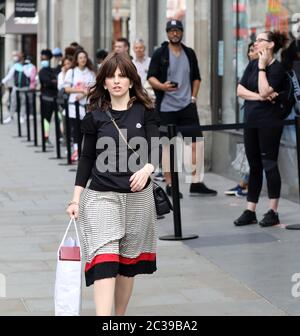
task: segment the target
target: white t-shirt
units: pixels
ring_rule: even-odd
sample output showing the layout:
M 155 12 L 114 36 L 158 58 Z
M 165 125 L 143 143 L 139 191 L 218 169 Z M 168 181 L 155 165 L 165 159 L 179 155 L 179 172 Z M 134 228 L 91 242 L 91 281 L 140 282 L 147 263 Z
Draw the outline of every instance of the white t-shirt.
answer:
M 94 85 L 95 83 L 95 73 L 90 70 L 86 67 L 83 71 L 79 69 L 81 68 L 77 67 L 76 68 L 68 70 L 65 77 L 64 83 L 64 87 L 81 88 L 85 89 Z M 75 105 L 73 104 L 76 100 L 76 97 L 81 93 L 72 93 L 69 97 L 69 118 L 76 118 L 76 114 Z M 84 107 L 87 103 L 87 98 L 85 97 L 79 101 L 80 105 L 80 118 L 83 119 L 85 115 L 85 107 Z
M 141 63 L 138 59 L 133 59 L 133 62 L 137 69 L 137 71 L 140 77 L 141 77 L 142 85 L 144 86 L 146 82 L 151 59 L 150 57 L 146 57 L 146 55 Z

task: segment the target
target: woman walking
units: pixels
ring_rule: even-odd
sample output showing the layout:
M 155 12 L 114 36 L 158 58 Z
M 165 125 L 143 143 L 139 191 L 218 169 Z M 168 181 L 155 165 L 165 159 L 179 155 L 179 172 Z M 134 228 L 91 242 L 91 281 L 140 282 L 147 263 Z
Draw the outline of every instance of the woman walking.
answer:
M 68 214 L 79 218 L 80 230 L 83 243 L 84 254 L 87 261 L 85 271 L 87 286 L 94 285 L 94 296 L 97 315 L 111 315 L 114 302 L 116 316 L 124 315 L 133 289 L 134 277 L 139 274 L 153 274 L 156 270 L 156 213 L 153 195 L 153 189 L 150 177 L 155 168 L 150 159 L 153 155 L 150 144 L 153 137 L 160 138 L 152 101 L 142 87 L 140 78 L 128 55 L 113 53 L 106 58 L 96 79 L 96 83 L 89 96 L 90 102 L 90 108 L 82 123 L 82 130 L 84 134 L 84 145 L 78 168 L 73 198 L 67 210 Z M 133 152 L 125 143 L 138 137 L 148 144 L 146 153 L 140 153 L 139 167 L 130 168 Z M 84 189 L 91 174 L 91 182 L 88 188 Z M 106 144 L 102 143 L 103 138 L 107 140 Z
M 85 117 L 86 111 L 85 107 L 87 103 L 87 96 L 90 88 L 95 82 L 95 74 L 93 65 L 88 56 L 87 52 L 80 49 L 75 53 L 71 69 L 68 70 L 65 76 L 64 84 L 66 93 L 70 94 L 69 99 L 69 114 L 71 130 L 71 134 L 73 141 L 73 148 L 72 161 L 78 161 L 78 142 L 79 144 L 78 134 L 76 131 L 76 113 L 75 102 L 79 101 L 80 109 L 80 121 Z
M 275 59 L 275 55 L 285 44 L 287 40 L 286 36 L 278 32 L 263 32 L 257 36 L 254 46 L 259 55 L 259 59 L 251 61 L 247 67 L 241 80 L 237 90 L 237 95 L 245 100 L 245 122 L 249 128 L 246 128 L 244 132 L 244 140 L 246 153 L 250 168 L 250 174 L 248 187 L 247 204 L 247 208 L 239 218 L 233 222 L 237 226 L 256 224 L 257 220 L 255 211 L 259 198 L 262 187 L 264 170 L 267 181 L 269 203 L 269 209 L 259 224 L 264 227 L 276 225 L 280 223 L 278 213 L 278 209 L 281 187 L 281 179 L 278 167 L 278 158 L 281 135 L 284 127 L 279 125 L 280 121 L 280 102 L 276 100 L 279 92 L 283 90 L 286 76 L 283 66 Z

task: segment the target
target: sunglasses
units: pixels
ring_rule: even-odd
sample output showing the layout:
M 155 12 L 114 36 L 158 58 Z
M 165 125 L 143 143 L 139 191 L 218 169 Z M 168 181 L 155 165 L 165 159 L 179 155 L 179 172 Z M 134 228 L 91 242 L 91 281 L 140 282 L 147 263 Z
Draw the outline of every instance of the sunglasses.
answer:
M 266 42 L 272 42 L 270 40 L 262 38 L 258 38 L 258 40 L 257 38 L 255 42 L 259 42 L 258 43 L 265 41 Z

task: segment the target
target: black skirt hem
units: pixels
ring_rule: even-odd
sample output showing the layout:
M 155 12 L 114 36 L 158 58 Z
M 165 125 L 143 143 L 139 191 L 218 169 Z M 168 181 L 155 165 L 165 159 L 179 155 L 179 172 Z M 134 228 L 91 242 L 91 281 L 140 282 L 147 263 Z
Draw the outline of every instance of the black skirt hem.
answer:
M 140 274 L 153 274 L 157 269 L 156 265 L 156 261 L 142 261 L 134 265 L 130 265 L 120 264 L 116 262 L 106 262 L 101 264 L 97 264 L 85 273 L 86 285 L 88 287 L 94 284 L 95 281 L 111 278 L 115 278 L 119 275 L 127 277 L 134 277 Z

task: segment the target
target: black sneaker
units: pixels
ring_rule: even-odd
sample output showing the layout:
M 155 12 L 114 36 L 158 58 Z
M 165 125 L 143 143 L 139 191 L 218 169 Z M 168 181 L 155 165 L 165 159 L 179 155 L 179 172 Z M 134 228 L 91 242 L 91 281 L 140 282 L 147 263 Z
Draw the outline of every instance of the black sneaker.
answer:
M 241 216 L 237 219 L 234 222 L 235 226 L 242 226 L 254 224 L 257 224 L 257 220 L 255 211 L 245 210 Z
M 172 197 L 172 187 L 171 185 L 167 185 L 166 188 L 166 192 L 168 196 Z M 180 191 L 179 193 L 179 198 L 182 199 L 183 197 L 182 193 Z
M 280 224 L 280 222 L 279 218 L 278 213 L 276 213 L 271 209 L 266 214 L 265 213 L 263 218 L 259 223 L 259 225 L 263 227 L 268 227 Z
M 190 186 L 190 195 L 193 196 L 215 196 L 217 195 L 217 191 L 207 188 L 205 184 L 203 183 L 192 183 Z

